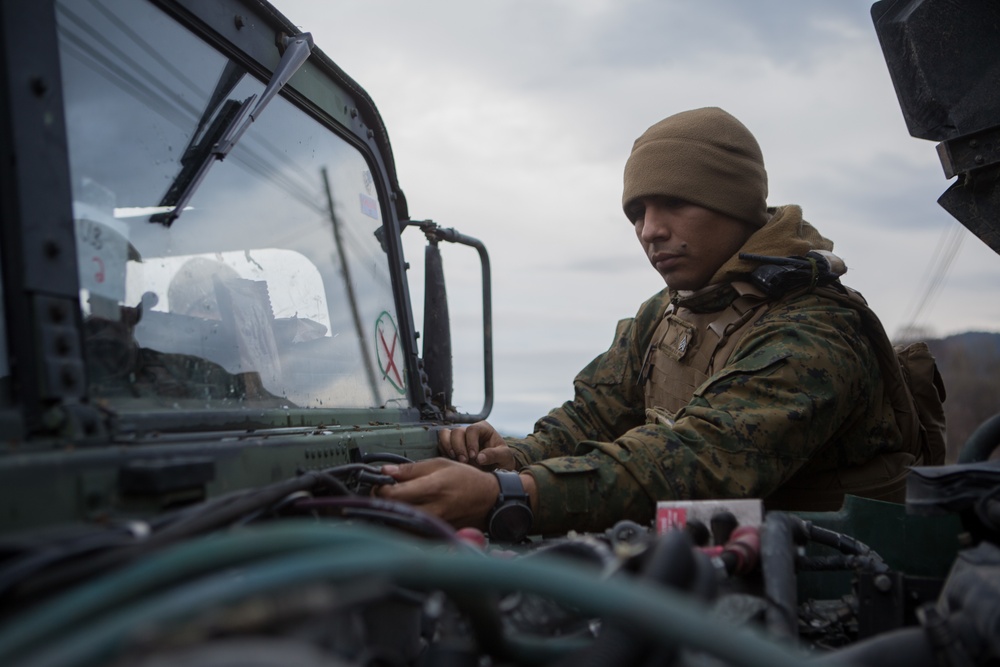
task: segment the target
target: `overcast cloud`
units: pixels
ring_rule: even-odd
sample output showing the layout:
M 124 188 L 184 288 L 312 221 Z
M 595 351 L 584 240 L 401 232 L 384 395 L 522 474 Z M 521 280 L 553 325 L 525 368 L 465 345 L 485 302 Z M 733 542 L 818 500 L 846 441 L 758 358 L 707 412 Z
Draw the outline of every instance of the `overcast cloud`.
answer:
M 844 282 L 863 292 L 892 334 L 907 323 L 926 287 L 934 253 L 957 223 L 935 203 L 947 186 L 933 144 L 908 136 L 869 15 L 870 1 L 629 0 L 500 0 L 496 2 L 372 0 L 362 3 L 274 0 L 280 11 L 315 38 L 317 45 L 368 91 L 383 115 L 393 146 L 400 181 L 414 219 L 429 218 L 484 241 L 492 259 L 496 399 L 491 421 L 510 434 L 529 431 L 533 420 L 571 396 L 573 374 L 610 344 L 616 320 L 633 315 L 641 302 L 663 287 L 660 279 L 644 259 L 620 207 L 622 169 L 634 139 L 651 124 L 672 113 L 701 106 L 721 106 L 742 120 L 760 141 L 769 173 L 771 204 L 800 203 L 807 218 L 832 240 L 850 268 Z M 961 248 L 943 288 L 916 323 L 939 336 L 969 330 L 1000 330 L 1000 259 L 963 227 Z M 477 412 L 482 402 L 478 264 L 473 251 L 445 247 L 456 350 L 456 400 L 465 411 Z M 422 259 L 420 238 L 407 243 L 416 284 Z

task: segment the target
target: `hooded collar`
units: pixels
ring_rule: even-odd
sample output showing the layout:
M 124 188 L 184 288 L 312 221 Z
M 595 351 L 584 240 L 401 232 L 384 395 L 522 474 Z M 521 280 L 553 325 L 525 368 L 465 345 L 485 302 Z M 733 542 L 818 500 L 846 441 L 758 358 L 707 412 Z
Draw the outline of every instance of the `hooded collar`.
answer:
M 812 250 L 833 251 L 833 242 L 822 236 L 814 226 L 803 219 L 801 207 L 794 204 L 768 209 L 769 219 L 763 227 L 753 233 L 736 254 L 724 263 L 714 275 L 707 286 L 695 291 L 671 291 L 671 303 L 700 312 L 709 312 L 723 308 L 739 295 L 731 285 L 732 282 L 745 279 L 759 264 L 738 258 L 741 253 L 783 257 L 802 256 Z

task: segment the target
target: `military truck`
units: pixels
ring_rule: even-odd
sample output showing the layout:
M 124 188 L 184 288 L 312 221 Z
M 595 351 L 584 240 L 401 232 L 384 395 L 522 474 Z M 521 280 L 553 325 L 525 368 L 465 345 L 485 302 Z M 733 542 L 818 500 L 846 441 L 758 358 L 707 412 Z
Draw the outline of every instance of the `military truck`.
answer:
M 482 244 L 409 218 L 383 123 L 367 94 L 267 5 L 204 10 L 199 2 L 169 6 L 124 2 L 116 4 L 16 3 L 7 9 L 9 166 L 4 199 L 6 289 L 10 356 L 4 358 L 5 398 L 4 440 L 10 452 L 3 524 L 10 529 L 99 517 L 108 513 L 156 510 L 292 477 L 298 472 L 358 460 L 373 449 L 418 459 L 434 453 L 428 424 L 446 416 L 450 381 L 431 386 L 442 370 L 432 350 L 448 344 L 432 331 L 426 354 L 419 351 L 399 236 L 406 225 L 422 226 L 431 239 Z M 36 24 L 47 31 L 38 46 Z
M 997 467 L 985 461 L 996 439 L 989 424 L 968 448 L 964 465 L 913 472 L 909 507 L 850 498 L 839 513 L 764 514 L 756 500 L 688 504 L 689 530 L 664 530 L 623 521 L 603 534 L 536 536 L 514 545 L 459 531 L 408 506 L 372 498 L 370 488 L 387 481 L 379 465 L 435 456 L 436 428 L 486 418 L 493 400 L 489 257 L 482 242 L 428 220 L 412 220 L 398 182 L 388 133 L 371 98 L 292 22 L 264 0 L 10 0 L 0 5 L 0 288 L 0 665 L 214 665 L 623 664 L 684 662 L 789 665 L 807 660 L 897 664 L 990 664 L 998 659 Z M 441 244 L 470 246 L 482 259 L 484 405 L 476 415 L 455 411 Z M 881 1 L 872 9 L 881 36 L 920 62 L 926 28 L 955 17 L 949 3 Z M 402 234 L 426 236 L 423 331 L 416 330 Z M 998 162 L 993 147 L 983 160 L 953 158 L 954 169 L 983 194 Z M 986 125 L 936 138 L 957 147 L 971 133 L 996 132 L 996 103 Z M 902 101 L 919 76 L 889 60 Z M 996 238 L 996 215 L 977 225 Z

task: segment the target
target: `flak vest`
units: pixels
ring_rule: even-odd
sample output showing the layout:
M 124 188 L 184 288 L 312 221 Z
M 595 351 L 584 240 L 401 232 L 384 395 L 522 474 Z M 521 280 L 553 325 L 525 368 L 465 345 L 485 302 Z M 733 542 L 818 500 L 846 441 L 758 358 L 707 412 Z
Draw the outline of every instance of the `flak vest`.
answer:
M 670 303 L 653 335 L 643 365 L 646 417 L 648 422 L 672 425 L 677 413 L 691 401 L 695 390 L 725 365 L 744 334 L 768 311 L 775 301 L 749 282 L 732 282 L 738 296 L 722 311 L 699 313 Z M 864 465 L 845 469 L 810 471 L 808 464 L 764 500 L 767 509 L 792 509 L 804 511 L 836 510 L 840 508 L 845 494 L 902 503 L 905 496 L 905 477 L 920 453 L 898 452 L 877 456 Z

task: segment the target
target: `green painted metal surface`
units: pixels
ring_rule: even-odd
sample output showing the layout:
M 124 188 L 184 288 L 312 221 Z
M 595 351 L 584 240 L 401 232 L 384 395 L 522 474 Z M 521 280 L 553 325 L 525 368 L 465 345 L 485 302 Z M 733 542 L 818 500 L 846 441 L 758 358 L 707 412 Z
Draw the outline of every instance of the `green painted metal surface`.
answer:
M 803 512 L 796 515 L 821 527 L 851 536 L 869 546 L 881 556 L 892 569 L 917 577 L 940 578 L 945 577 L 959 549 L 962 527 L 957 516 L 922 516 L 908 514 L 905 505 L 867 499 L 848 495 L 840 511 L 834 512 Z M 833 599 L 850 593 L 853 573 L 805 572 L 798 576 L 799 599 Z M 820 556 L 838 553 L 831 548 L 811 543 L 806 554 Z

